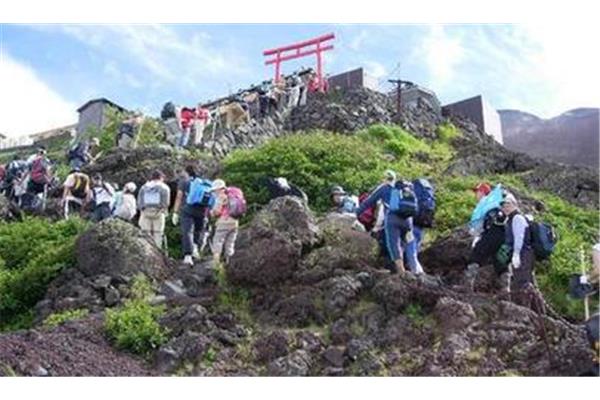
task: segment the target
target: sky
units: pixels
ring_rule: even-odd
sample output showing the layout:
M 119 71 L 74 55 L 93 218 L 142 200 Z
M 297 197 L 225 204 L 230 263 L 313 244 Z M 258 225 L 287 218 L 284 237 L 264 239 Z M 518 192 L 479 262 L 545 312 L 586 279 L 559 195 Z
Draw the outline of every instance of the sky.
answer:
M 600 25 L 571 25 L 567 30 L 549 25 L 418 25 L 233 24 L 123 25 L 28 25 L 0 24 L 0 133 L 13 137 L 30 134 L 76 122 L 76 109 L 91 98 L 105 97 L 125 107 L 156 115 L 166 101 L 189 105 L 223 96 L 273 76 L 273 67 L 264 65 L 263 50 L 307 39 L 330 32 L 335 33 L 334 50 L 325 54 L 325 71 L 334 74 L 361 66 L 380 81 L 380 90 L 390 90 L 388 79 L 400 77 L 432 89 L 444 104 L 481 94 L 497 109 L 519 109 L 548 119 L 575 107 L 600 107 L 600 60 L 595 42 L 600 35 Z M 283 73 L 289 73 L 303 66 L 316 66 L 314 57 L 283 63 Z

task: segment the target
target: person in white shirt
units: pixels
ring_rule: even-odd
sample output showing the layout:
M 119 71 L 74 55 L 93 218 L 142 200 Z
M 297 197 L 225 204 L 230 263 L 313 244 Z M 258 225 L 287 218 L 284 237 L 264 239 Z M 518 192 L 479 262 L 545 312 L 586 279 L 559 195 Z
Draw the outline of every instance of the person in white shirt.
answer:
M 124 187 L 122 191 L 117 193 L 115 197 L 115 202 L 113 208 L 113 216 L 129 222 L 134 218 L 137 212 L 137 200 L 135 196 L 135 192 L 137 188 L 136 184 L 133 182 L 128 182 Z
M 111 214 L 113 199 L 115 192 L 111 185 L 105 182 L 100 174 L 97 174 L 92 177 L 92 186 L 91 193 L 93 204 L 93 208 L 92 221 L 99 222 L 111 217 Z

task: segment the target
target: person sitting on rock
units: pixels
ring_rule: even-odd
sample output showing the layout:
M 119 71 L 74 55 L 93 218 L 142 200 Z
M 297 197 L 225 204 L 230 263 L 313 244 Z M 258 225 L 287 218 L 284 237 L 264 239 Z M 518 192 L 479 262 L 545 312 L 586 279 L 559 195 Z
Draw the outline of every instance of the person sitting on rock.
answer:
M 511 278 L 511 284 L 508 290 L 515 295 L 513 299 L 517 304 L 530 308 L 538 312 L 543 312 L 543 300 L 535 286 L 533 271 L 535 258 L 533 252 L 531 231 L 527 219 L 521 212 L 518 207 L 518 203 L 515 197 L 512 193 L 507 192 L 504 197 L 501 204 L 501 210 L 507 217 L 505 228 L 505 235 L 503 247 L 507 248 L 507 255 L 506 259 L 510 260 L 507 266 L 507 272 Z
M 505 235 L 504 230 L 506 223 L 506 216 L 499 207 L 494 207 L 486 213 L 482 223 L 475 228 L 472 228 L 470 233 L 474 238 L 465 273 L 465 289 L 470 292 L 474 291 L 475 283 L 480 267 L 485 264 L 494 263 L 495 270 L 499 285 L 502 291 L 509 290 L 509 276 L 504 266 L 498 264 L 495 257 L 498 251 L 504 242 Z M 491 187 L 488 183 L 482 182 L 473 187 L 473 191 L 479 204 L 493 191 Z
M 81 172 L 77 168 L 72 170 L 65 180 L 63 187 L 63 194 L 61 203 L 64 210 L 65 219 L 68 219 L 73 212 L 77 212 L 80 216 L 91 196 L 90 179 L 88 175 Z
M 355 212 L 357 216 L 362 214 L 365 210 L 377 204 L 378 200 L 382 202 L 384 209 L 384 232 L 386 253 L 388 258 L 392 261 L 391 272 L 396 273 L 404 274 L 405 270 L 403 252 L 403 245 L 414 239 L 412 233 L 412 217 L 408 217 L 390 209 L 391 201 L 394 191 L 404 191 L 405 189 L 402 181 L 386 179 L 385 183 L 376 188 L 356 210 Z M 386 171 L 386 177 L 392 178 L 396 175 L 393 171 Z
M 301 199 L 306 203 L 308 203 L 308 198 L 306 194 L 297 186 L 288 182 L 287 178 L 281 177 L 273 178 L 269 176 L 266 180 L 267 190 L 269 191 L 270 199 L 272 200 L 279 197 L 288 196 L 293 196 L 297 197 Z
M 137 201 L 135 196 L 135 192 L 137 188 L 136 184 L 133 182 L 129 182 L 124 186 L 122 191 L 116 193 L 115 200 L 112 213 L 113 217 L 121 219 L 130 223 L 137 213 Z
M 183 263 L 190 266 L 194 264 L 194 259 L 200 258 L 200 248 L 204 248 L 207 239 L 206 234 L 208 226 L 208 221 L 209 211 L 214 201 L 210 192 L 211 182 L 202 178 L 193 165 L 189 165 L 185 167 L 185 173 L 178 183 L 176 199 L 173 209 L 172 220 L 173 225 L 177 225 L 179 221 L 179 213 L 181 212 L 181 222 L 182 244 L 184 257 Z
M 165 176 L 161 170 L 156 170 L 151 174 L 151 179 L 142 186 L 139 192 L 137 201 L 140 212 L 140 217 L 138 223 L 141 230 L 152 238 L 158 248 L 162 248 L 164 244 L 164 234 L 166 217 L 170 203 L 170 189 L 164 182 Z
M 113 199 L 115 192 L 113 187 L 109 183 L 105 182 L 100 174 L 95 174 L 92 178 L 91 198 L 92 200 L 93 208 L 92 221 L 99 222 L 111 217 L 111 214 Z
M 212 243 L 212 250 L 215 263 L 219 263 L 222 255 L 224 252 L 226 265 L 235 252 L 235 242 L 237 237 L 239 225 L 238 219 L 232 215 L 232 211 L 226 183 L 220 179 L 216 179 L 213 183 L 211 191 L 214 195 L 215 203 L 211 210 L 211 216 L 217 218 L 215 225 L 215 231 Z
M 355 196 L 348 195 L 341 186 L 333 186 L 330 192 L 330 196 L 331 202 L 333 206 L 331 211 L 339 213 L 349 213 L 354 214 L 358 206 L 358 198 Z

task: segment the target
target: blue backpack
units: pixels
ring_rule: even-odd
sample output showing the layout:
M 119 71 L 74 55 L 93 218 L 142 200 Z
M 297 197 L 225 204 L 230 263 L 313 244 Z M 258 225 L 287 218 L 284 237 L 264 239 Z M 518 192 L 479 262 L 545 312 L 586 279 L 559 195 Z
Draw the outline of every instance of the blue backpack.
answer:
M 211 181 L 203 179 L 196 177 L 191 180 L 188 194 L 186 200 L 186 204 L 192 206 L 201 206 L 205 207 L 209 206 L 211 197 L 210 189 L 212 185 Z
M 417 179 L 412 182 L 418 205 L 418 212 L 415 218 L 415 225 L 422 227 L 432 227 L 433 225 L 436 204 L 435 197 L 435 191 L 432 184 L 426 179 Z
M 549 258 L 553 252 L 557 241 L 557 236 L 552 226 L 546 223 L 533 221 L 529 221 L 529 226 L 530 228 L 532 245 L 536 258 L 542 260 Z
M 409 185 L 398 181 L 392 189 L 390 197 L 389 211 L 403 218 L 415 217 L 418 213 L 418 203 L 414 192 Z

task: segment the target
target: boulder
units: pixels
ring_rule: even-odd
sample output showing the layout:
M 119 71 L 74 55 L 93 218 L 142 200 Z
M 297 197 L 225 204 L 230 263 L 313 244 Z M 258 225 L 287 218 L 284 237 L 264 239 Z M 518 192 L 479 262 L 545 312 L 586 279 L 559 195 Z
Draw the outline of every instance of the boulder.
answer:
M 283 282 L 292 276 L 296 269 L 302 254 L 320 241 L 320 232 L 314 220 L 314 216 L 305 204 L 295 197 L 286 196 L 272 200 L 264 209 L 257 214 L 249 225 L 241 230 L 236 245 L 236 252 L 227 266 L 227 276 L 232 282 L 236 283 L 266 286 Z
M 260 363 L 271 362 L 278 358 L 286 356 L 290 350 L 290 345 L 291 341 L 289 335 L 282 331 L 275 331 L 267 335 L 258 338 L 254 344 L 255 356 L 256 361 Z
M 462 302 L 452 298 L 447 297 L 443 297 L 438 300 L 434 310 L 434 315 L 439 325 L 445 332 L 454 331 L 462 331 L 466 329 L 477 319 L 474 311 L 470 304 Z
M 76 243 L 77 263 L 77 269 L 90 279 L 99 275 L 107 275 L 112 278 L 125 279 L 131 278 L 140 273 L 155 279 L 165 276 L 167 263 L 159 249 L 150 241 L 148 237 L 133 225 L 116 219 L 109 219 L 95 225 L 79 237 Z
M 278 358 L 270 363 L 267 368 L 268 375 L 273 376 L 308 376 L 313 363 L 312 357 L 305 350 L 298 350 L 286 356 Z

